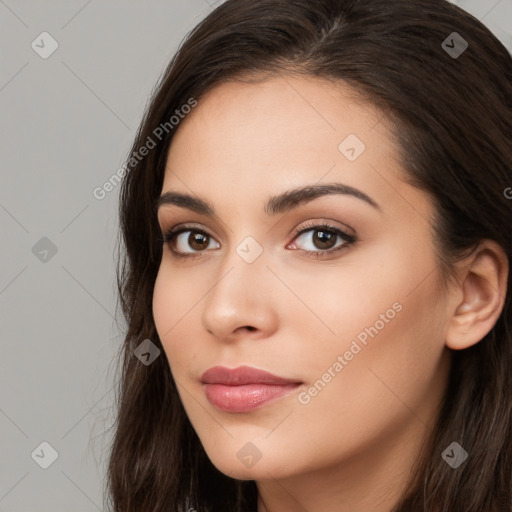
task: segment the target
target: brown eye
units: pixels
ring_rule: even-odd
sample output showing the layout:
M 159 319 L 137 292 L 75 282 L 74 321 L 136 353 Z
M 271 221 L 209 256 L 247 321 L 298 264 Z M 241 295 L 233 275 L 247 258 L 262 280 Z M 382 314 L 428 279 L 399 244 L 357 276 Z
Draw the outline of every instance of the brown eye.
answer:
M 321 225 L 313 225 L 299 231 L 292 244 L 292 248 L 300 250 L 308 255 L 317 257 L 332 254 L 341 249 L 352 244 L 356 241 L 355 237 L 346 233 L 340 229 L 333 226 L 319 224 Z
M 319 230 L 314 230 L 314 234 L 312 238 L 313 243 L 315 247 L 319 249 L 324 250 L 332 248 L 336 244 L 337 234 L 331 232 Z
M 202 233 L 194 232 L 190 232 L 188 239 L 188 243 L 191 248 L 198 251 L 204 250 L 208 247 L 210 238 L 209 236 Z
M 166 233 L 163 238 L 164 242 L 168 244 L 171 250 L 176 257 L 185 256 L 193 256 L 197 253 L 205 252 L 206 249 L 219 248 L 220 244 L 212 237 L 209 234 L 198 229 L 187 228 L 181 227 L 183 228 L 173 229 Z

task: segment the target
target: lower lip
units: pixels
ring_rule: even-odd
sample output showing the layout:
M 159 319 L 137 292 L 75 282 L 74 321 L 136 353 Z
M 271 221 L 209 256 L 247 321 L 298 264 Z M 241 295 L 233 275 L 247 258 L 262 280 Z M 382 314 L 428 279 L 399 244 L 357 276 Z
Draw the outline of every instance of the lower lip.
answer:
M 299 384 L 281 385 L 251 384 L 234 386 L 219 384 L 204 384 L 204 390 L 207 398 L 212 405 L 223 411 L 235 413 L 251 411 L 271 402 L 287 395 L 295 389 L 299 387 Z

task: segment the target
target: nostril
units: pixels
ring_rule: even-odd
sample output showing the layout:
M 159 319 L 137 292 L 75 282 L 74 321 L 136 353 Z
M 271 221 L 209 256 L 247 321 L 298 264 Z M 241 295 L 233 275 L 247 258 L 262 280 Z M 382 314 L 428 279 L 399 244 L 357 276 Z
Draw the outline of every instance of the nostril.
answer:
M 256 328 L 252 326 L 245 326 L 245 327 L 247 330 L 252 331 L 256 330 Z

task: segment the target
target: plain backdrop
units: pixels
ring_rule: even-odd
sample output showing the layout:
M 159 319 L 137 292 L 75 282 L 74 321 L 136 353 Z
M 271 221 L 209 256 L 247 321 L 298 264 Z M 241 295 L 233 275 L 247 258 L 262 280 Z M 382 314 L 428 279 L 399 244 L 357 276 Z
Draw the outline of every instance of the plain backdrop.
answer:
M 115 264 L 115 242 L 118 234 L 117 215 L 118 186 L 98 200 L 93 193 L 123 165 L 152 89 L 183 37 L 221 1 L 193 0 L 110 1 L 91 0 L 0 0 L 1 67 L 0 84 L 1 165 L 0 220 L 2 233 L 0 286 L 1 328 L 0 386 L 0 512 L 94 512 L 103 508 L 106 454 L 111 436 L 107 429 L 112 423 L 115 374 L 114 356 L 122 340 L 123 321 L 116 309 Z M 484 22 L 512 53 L 512 0 L 462 0 L 454 2 Z

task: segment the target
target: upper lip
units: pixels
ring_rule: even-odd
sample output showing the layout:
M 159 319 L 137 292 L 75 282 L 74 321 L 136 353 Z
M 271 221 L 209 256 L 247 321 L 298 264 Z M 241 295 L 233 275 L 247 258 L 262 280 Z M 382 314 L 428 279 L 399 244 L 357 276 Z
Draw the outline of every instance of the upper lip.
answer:
M 301 382 L 296 380 L 283 378 L 272 374 L 266 371 L 247 366 L 242 366 L 232 369 L 221 366 L 216 366 L 209 369 L 203 373 L 200 380 L 205 384 L 219 384 L 235 386 L 241 385 L 254 384 L 280 385 L 301 384 Z

